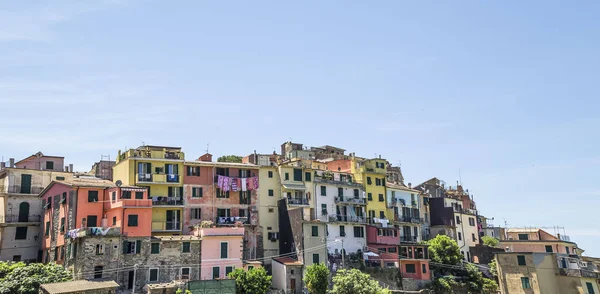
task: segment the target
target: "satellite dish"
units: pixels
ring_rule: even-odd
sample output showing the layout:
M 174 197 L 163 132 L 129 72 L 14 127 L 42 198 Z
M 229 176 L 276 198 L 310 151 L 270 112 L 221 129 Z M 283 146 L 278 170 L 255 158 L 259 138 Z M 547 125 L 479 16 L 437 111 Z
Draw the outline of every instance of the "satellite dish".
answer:
M 115 183 L 117 187 L 121 187 L 122 185 L 122 181 L 121 180 L 117 180 Z

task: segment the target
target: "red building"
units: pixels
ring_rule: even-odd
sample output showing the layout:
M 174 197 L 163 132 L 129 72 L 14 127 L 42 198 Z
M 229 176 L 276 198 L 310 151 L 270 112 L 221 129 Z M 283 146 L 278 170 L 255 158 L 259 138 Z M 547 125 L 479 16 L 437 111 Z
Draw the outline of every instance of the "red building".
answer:
M 378 255 L 379 256 L 372 256 L 368 257 L 368 265 L 372 266 L 389 267 L 398 267 L 399 260 L 398 251 L 398 246 L 400 243 L 400 236 L 397 228 L 393 227 L 383 227 L 367 225 L 366 227 L 367 235 L 367 247 L 369 251 Z

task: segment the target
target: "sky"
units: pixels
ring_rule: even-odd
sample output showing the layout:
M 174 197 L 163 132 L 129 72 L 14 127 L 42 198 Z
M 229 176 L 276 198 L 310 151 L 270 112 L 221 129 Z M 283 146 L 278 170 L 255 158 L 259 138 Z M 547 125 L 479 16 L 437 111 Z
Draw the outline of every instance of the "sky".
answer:
M 600 71 L 600 1 L 580 1 L 566 5 L 561 1 L 135 1 L 0 1 L 0 146 L 0 156 L 20 159 L 39 151 L 52 155 L 61 155 L 79 171 L 86 171 L 105 154 L 114 158 L 118 151 L 144 144 L 182 146 L 188 159 L 195 159 L 207 150 L 214 155 L 279 152 L 281 143 L 290 140 L 310 146 L 334 145 L 364 157 L 380 156 L 401 167 L 407 183 L 417 184 L 435 176 L 454 186 L 459 180 L 473 195 L 481 214 L 494 218 L 494 225 L 564 227 L 567 235 L 591 256 L 600 256 L 600 222 L 596 214 L 600 206 L 600 114 L 599 83 Z

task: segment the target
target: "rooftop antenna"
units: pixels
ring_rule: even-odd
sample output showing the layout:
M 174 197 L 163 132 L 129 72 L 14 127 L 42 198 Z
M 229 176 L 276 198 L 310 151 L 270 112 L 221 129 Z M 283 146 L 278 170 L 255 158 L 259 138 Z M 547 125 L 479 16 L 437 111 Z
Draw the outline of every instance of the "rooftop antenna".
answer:
M 461 171 L 460 168 L 458 169 L 459 175 L 459 182 L 462 187 Z
M 209 152 L 209 144 L 211 143 L 207 142 L 206 147 L 206 154 L 210 153 Z
M 142 146 L 146 146 L 144 141 L 142 141 Z

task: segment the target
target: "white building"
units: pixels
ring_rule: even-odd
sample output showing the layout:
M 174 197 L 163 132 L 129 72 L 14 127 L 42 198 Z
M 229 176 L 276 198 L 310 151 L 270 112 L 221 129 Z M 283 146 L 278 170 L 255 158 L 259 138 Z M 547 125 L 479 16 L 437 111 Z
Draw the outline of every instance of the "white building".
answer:
M 401 242 L 420 242 L 422 239 L 422 227 L 423 219 L 421 209 L 423 205 L 422 198 L 419 191 L 400 185 L 389 183 L 386 184 L 387 196 L 387 206 L 393 210 L 394 222 L 395 226 L 399 228 L 400 232 L 400 238 Z
M 317 171 L 315 176 L 314 191 L 316 218 L 327 223 L 327 246 L 329 254 L 340 254 L 343 248 L 346 254 L 355 253 L 360 250 L 362 251 L 366 245 L 366 233 L 365 229 L 366 219 L 366 200 L 364 188 L 361 184 L 355 182 L 351 174 L 327 171 Z

